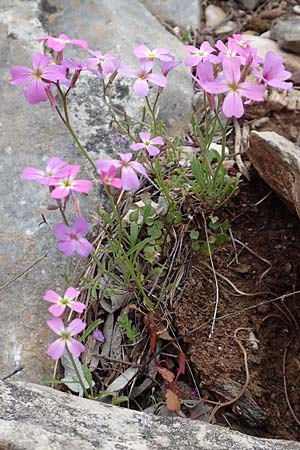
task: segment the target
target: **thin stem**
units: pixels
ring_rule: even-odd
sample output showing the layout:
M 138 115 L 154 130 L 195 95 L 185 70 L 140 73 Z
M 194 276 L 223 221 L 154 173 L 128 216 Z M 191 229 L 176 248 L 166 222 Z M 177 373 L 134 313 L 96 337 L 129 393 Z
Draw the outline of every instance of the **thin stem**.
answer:
M 149 110 L 152 117 L 153 122 L 154 132 L 157 133 L 157 129 L 156 122 L 155 113 L 154 108 L 153 110 L 150 104 L 148 96 L 145 97 L 145 98 L 147 106 Z
M 74 359 L 72 354 L 67 347 L 67 351 L 70 359 L 73 366 L 78 379 L 79 383 L 81 386 L 86 397 L 87 398 L 89 398 L 89 395 L 82 379 L 77 366 Z
M 65 224 L 65 225 L 69 226 L 68 220 L 67 219 L 63 208 L 61 204 L 61 201 L 60 200 L 56 200 L 57 202 L 58 207 L 62 216 L 63 220 Z
M 83 147 L 78 138 L 76 134 L 72 128 L 70 123 L 67 105 L 66 95 L 63 93 L 59 85 L 60 84 L 57 84 L 57 88 L 59 93 L 60 93 L 62 99 L 64 112 L 65 116 L 64 119 L 57 106 L 56 108 L 57 112 L 67 128 L 84 157 L 86 158 L 93 168 L 95 170 L 96 170 L 96 166 L 94 162 Z

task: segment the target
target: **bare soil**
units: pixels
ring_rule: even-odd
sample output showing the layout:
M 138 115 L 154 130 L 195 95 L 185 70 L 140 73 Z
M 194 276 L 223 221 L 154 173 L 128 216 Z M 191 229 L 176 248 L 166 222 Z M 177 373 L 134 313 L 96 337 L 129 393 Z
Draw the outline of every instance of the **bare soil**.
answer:
M 184 292 L 174 305 L 178 334 L 185 346 L 186 354 L 196 373 L 202 396 L 211 400 L 224 402 L 234 398 L 243 387 L 246 376 L 243 351 L 234 336 L 235 331 L 246 352 L 250 378 L 245 395 L 238 402 L 217 411 L 216 421 L 247 433 L 269 438 L 296 440 L 300 439 L 300 428 L 293 417 L 293 413 L 300 419 L 300 341 L 299 337 L 300 315 L 300 295 L 296 293 L 285 298 L 285 294 L 290 294 L 300 289 L 300 229 L 298 220 L 256 175 L 250 183 L 243 181 L 239 193 L 223 211 L 224 217 L 230 218 L 232 237 L 248 247 L 235 241 L 236 251 L 231 240 L 215 252 L 212 257 L 219 288 L 219 303 L 213 336 L 209 337 L 215 308 L 216 286 L 209 258 L 197 253 L 193 258 L 189 275 L 184 287 Z M 239 295 L 239 291 L 252 295 Z M 244 403 L 250 402 L 250 410 Z M 238 253 L 238 262 L 234 258 Z M 256 206 L 261 199 L 265 199 Z

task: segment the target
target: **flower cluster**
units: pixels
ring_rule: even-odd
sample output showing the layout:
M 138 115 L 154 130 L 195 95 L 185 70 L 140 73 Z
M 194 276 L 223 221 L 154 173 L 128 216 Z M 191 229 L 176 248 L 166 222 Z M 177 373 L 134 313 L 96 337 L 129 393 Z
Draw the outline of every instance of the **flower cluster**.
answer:
M 64 217 L 67 202 L 71 198 L 75 206 L 76 219 L 71 227 L 66 223 L 59 223 L 55 225 L 55 233 L 58 240 L 58 247 L 65 255 L 70 256 L 76 253 L 82 257 L 87 257 L 92 253 L 93 247 L 85 237 L 91 227 L 81 215 L 79 204 L 76 194 L 77 192 L 88 193 L 92 187 L 92 182 L 88 180 L 79 180 L 75 178 L 80 169 L 80 165 L 71 165 L 67 162 L 62 161 L 59 157 L 50 158 L 45 170 L 42 170 L 30 167 L 24 169 L 21 178 L 27 180 L 33 180 L 43 186 L 48 186 L 51 198 L 56 200 L 58 206 L 52 209 L 59 208 Z
M 285 81 L 291 77 L 291 73 L 285 70 L 283 63 L 282 57 L 276 55 L 271 51 L 268 52 L 264 60 L 257 55 L 257 49 L 253 48 L 248 41 L 243 39 L 241 35 L 236 34 L 229 38 L 226 46 L 220 39 L 213 48 L 208 42 L 204 42 L 199 48 L 188 45 L 184 48 L 191 54 L 186 58 L 185 63 L 188 67 L 195 68 L 196 75 L 192 76 L 200 88 L 207 94 L 210 106 L 215 109 L 214 95 L 221 95 L 223 114 L 228 118 L 233 117 L 240 118 L 244 113 L 244 104 L 254 101 L 263 101 L 266 88 L 268 86 L 284 89 L 290 89 L 293 83 Z

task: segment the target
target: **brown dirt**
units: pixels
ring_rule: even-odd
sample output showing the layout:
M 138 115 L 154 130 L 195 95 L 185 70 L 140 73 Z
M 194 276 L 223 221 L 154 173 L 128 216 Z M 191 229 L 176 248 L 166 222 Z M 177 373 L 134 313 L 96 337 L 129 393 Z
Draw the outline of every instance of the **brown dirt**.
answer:
M 248 245 L 259 257 L 244 249 L 239 256 L 239 263 L 235 262 L 228 266 L 235 254 L 231 240 L 214 253 L 213 260 L 216 271 L 229 279 L 240 291 L 259 294 L 251 296 L 241 296 L 223 279 L 218 275 L 220 299 L 215 330 L 212 338 L 209 337 L 215 304 L 215 285 L 209 258 L 201 255 L 194 256 L 189 276 L 184 288 L 184 294 L 175 303 L 176 325 L 186 347 L 186 353 L 197 374 L 202 396 L 214 400 L 231 399 L 235 394 L 221 396 L 217 394 L 220 390 L 217 385 L 227 387 L 236 381 L 240 390 L 245 382 L 245 366 L 242 352 L 234 338 L 234 332 L 239 327 L 250 328 L 259 341 L 257 349 L 252 348 L 249 339 L 249 330 L 240 330 L 238 336 L 247 353 L 250 377 L 250 382 L 247 389 L 266 416 L 266 422 L 256 419 L 245 422 L 242 405 L 238 408 L 233 406 L 221 409 L 217 414 L 217 422 L 224 423 L 248 433 L 270 438 L 280 438 L 290 440 L 300 439 L 300 429 L 288 408 L 283 385 L 283 358 L 286 351 L 286 373 L 288 397 L 296 416 L 300 419 L 300 341 L 299 337 L 300 315 L 300 294 L 255 307 L 259 303 L 296 291 L 300 288 L 299 278 L 300 272 L 300 230 L 298 218 L 292 215 L 273 193 L 258 206 L 252 206 L 269 192 L 269 188 L 255 175 L 250 184 L 243 182 L 240 193 L 219 216 L 230 217 L 233 237 Z M 258 257 L 266 259 L 272 264 L 271 269 L 263 276 L 269 265 Z M 238 252 L 243 248 L 236 243 Z

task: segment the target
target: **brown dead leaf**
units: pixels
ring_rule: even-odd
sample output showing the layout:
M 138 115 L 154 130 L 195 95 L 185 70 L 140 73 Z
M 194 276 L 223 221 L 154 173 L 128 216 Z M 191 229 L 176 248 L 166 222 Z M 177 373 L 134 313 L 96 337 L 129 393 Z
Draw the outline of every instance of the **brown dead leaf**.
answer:
M 180 410 L 180 402 L 178 397 L 172 390 L 168 389 L 166 392 L 165 396 L 166 398 L 166 404 L 168 409 L 178 414 Z
M 173 373 L 170 371 L 168 369 L 157 366 L 156 368 L 157 370 L 164 379 L 166 381 L 169 383 L 171 383 L 173 382 L 175 377 Z

